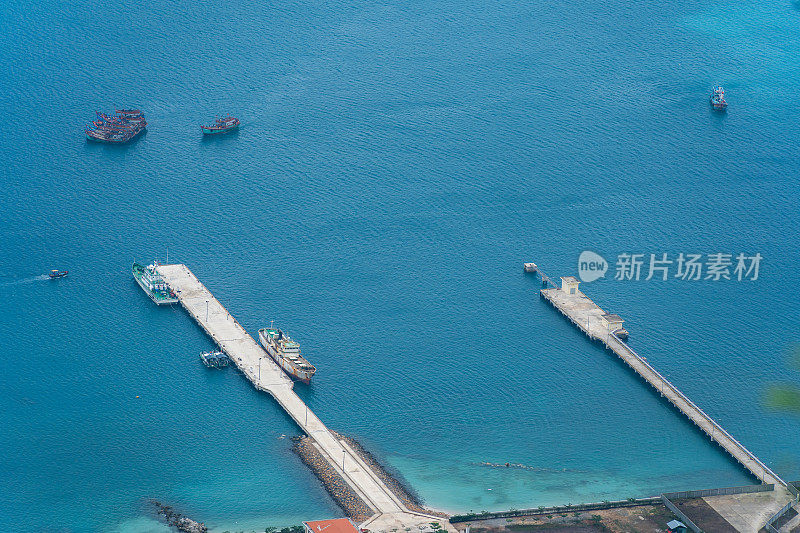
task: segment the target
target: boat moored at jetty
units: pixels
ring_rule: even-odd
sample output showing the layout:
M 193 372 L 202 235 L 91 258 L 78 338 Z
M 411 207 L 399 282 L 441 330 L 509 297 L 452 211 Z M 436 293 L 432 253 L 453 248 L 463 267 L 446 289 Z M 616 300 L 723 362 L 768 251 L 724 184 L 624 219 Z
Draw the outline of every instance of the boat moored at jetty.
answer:
M 158 263 L 154 262 L 150 265 L 144 266 L 134 261 L 132 268 L 133 276 L 137 283 L 150 298 L 154 302 L 159 305 L 176 303 L 179 301 L 177 296 L 163 279 L 157 270 Z
M 201 130 L 204 135 L 215 135 L 224 133 L 235 130 L 240 126 L 240 122 L 238 118 L 228 115 L 225 117 L 216 119 L 214 125 L 206 126 L 201 124 Z
M 229 365 L 230 361 L 227 355 L 223 352 L 219 350 L 211 350 L 213 351 L 203 352 L 200 355 L 201 360 L 206 367 L 211 368 L 222 368 Z
M 93 141 L 119 144 L 129 142 L 146 130 L 147 123 L 142 111 L 131 109 L 124 109 L 122 110 L 116 110 L 116 115 L 109 115 L 97 112 L 96 119 L 91 125 L 86 127 L 85 132 L 87 139 Z
M 716 86 L 713 91 L 710 97 L 710 103 L 712 107 L 716 110 L 722 111 L 726 109 L 728 104 L 725 99 L 723 86 Z
M 54 269 L 50 271 L 49 276 L 50 279 L 58 279 L 67 276 L 68 272 L 68 271 L 64 270 L 62 271 L 60 270 Z
M 288 375 L 305 383 L 309 383 L 316 370 L 301 354 L 299 344 L 293 340 L 279 329 L 271 327 L 263 328 L 258 331 L 260 343 L 272 358 Z

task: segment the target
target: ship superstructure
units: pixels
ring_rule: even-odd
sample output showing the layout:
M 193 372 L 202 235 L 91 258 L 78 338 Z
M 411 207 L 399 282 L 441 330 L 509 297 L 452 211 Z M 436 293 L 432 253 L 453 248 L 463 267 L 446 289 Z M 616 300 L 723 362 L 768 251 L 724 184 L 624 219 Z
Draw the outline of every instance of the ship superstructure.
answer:
M 204 135 L 215 135 L 235 130 L 240 127 L 240 122 L 238 118 L 228 115 L 224 117 L 216 119 L 214 124 L 208 126 L 202 124 L 201 129 Z
M 724 90 L 722 86 L 715 86 L 710 97 L 710 103 L 713 109 L 720 111 L 724 111 L 728 106 L 727 102 L 725 98 Z
M 272 327 L 268 328 L 263 328 L 259 330 L 259 341 L 270 356 L 288 375 L 305 383 L 309 383 L 316 370 L 301 354 L 299 344 L 279 329 Z
M 179 301 L 176 295 L 164 280 L 157 270 L 158 263 L 154 262 L 150 265 L 144 266 L 134 261 L 132 268 L 133 276 L 137 283 L 150 298 L 154 302 L 159 305 L 176 303 Z

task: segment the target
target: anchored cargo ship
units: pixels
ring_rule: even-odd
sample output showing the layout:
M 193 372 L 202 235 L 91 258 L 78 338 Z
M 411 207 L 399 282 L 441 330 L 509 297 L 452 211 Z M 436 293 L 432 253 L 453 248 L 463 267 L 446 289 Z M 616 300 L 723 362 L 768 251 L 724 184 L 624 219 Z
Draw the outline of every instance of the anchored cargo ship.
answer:
M 271 327 L 269 328 L 263 328 L 259 330 L 259 342 L 278 365 L 289 375 L 305 383 L 309 383 L 316 370 L 301 354 L 299 344 L 294 341 L 279 329 Z
M 159 305 L 176 303 L 179 301 L 176 294 L 170 288 L 156 269 L 158 263 L 156 262 L 146 267 L 134 261 L 132 268 L 133 276 L 137 283 L 151 299 L 154 302 Z
M 231 131 L 237 129 L 240 125 L 239 119 L 229 115 L 223 118 L 217 118 L 214 125 L 209 126 L 201 125 L 201 130 L 204 135 L 215 135 Z

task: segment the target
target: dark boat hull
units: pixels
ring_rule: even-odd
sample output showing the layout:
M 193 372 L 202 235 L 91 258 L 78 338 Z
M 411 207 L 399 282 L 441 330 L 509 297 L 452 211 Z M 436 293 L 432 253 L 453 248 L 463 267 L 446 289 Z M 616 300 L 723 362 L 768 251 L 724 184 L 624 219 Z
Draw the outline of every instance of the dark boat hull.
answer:
M 226 128 L 213 128 L 205 126 L 201 126 L 202 133 L 205 135 L 217 135 L 226 133 L 237 130 L 239 128 L 239 124 Z
M 91 135 L 87 133 L 86 136 L 89 141 L 93 142 L 111 144 L 124 144 L 132 141 L 138 137 L 147 130 L 144 126 L 143 128 L 128 138 L 117 139 L 113 139 L 99 138 Z

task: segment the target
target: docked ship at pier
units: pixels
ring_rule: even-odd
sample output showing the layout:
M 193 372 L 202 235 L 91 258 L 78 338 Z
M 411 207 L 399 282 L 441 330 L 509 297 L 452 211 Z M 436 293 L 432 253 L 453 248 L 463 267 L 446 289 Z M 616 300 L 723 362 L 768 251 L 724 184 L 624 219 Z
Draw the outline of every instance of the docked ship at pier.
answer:
M 141 111 L 137 109 L 117 109 L 115 115 L 108 115 L 103 113 L 97 112 L 96 117 L 92 124 L 86 127 L 85 132 L 87 139 L 93 141 L 119 144 L 129 142 L 146 130 L 147 123 L 145 117 Z
M 176 303 L 180 301 L 175 293 L 157 271 L 158 263 L 154 262 L 147 266 L 142 265 L 138 262 L 134 262 L 132 268 L 133 277 L 137 283 L 153 302 L 159 305 Z
M 258 331 L 259 341 L 262 346 L 276 363 L 290 376 L 298 380 L 308 384 L 317 369 L 300 354 L 300 345 L 279 329 L 270 326 L 269 328 L 263 328 Z

